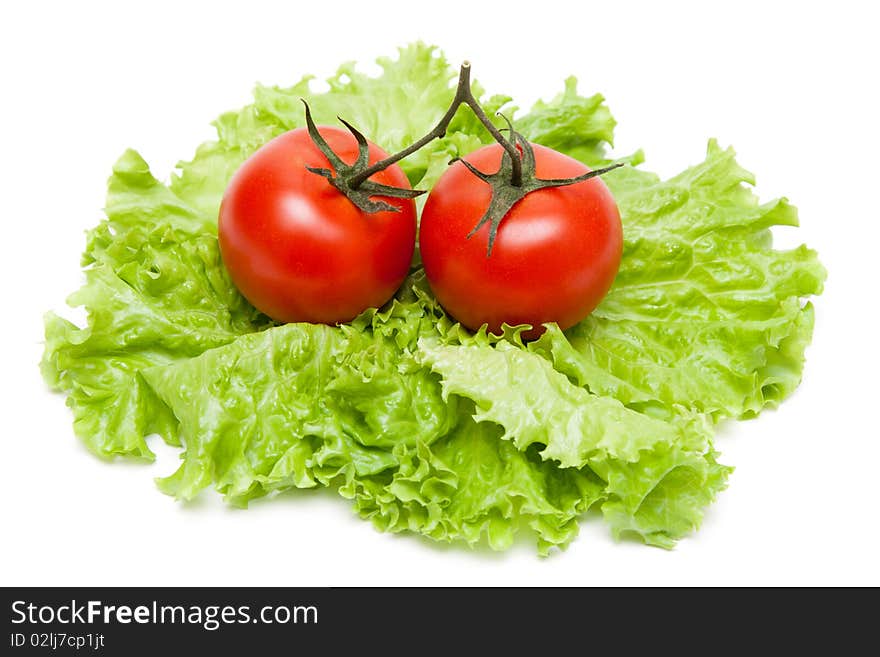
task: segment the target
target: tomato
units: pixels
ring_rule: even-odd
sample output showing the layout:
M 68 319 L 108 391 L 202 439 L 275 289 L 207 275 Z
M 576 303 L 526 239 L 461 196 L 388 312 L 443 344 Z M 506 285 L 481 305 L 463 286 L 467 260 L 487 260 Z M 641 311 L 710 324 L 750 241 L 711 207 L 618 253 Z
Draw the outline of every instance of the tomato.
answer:
M 570 185 L 536 190 L 518 201 L 501 221 L 491 252 L 487 257 L 489 223 L 467 238 L 483 216 L 492 196 L 492 188 L 458 161 L 446 171 L 429 194 L 421 219 L 419 239 L 421 257 L 430 287 L 441 305 L 457 320 L 474 331 L 484 324 L 496 333 L 504 322 L 511 325 L 526 323 L 536 327 L 522 335 L 528 339 L 543 333 L 542 323 L 555 322 L 564 330 L 583 319 L 596 307 L 612 285 L 622 256 L 622 228 L 617 205 L 603 181 L 597 177 Z M 533 144 L 536 176 L 543 179 L 573 178 L 591 171 L 584 164 L 549 148 Z M 495 143 L 480 149 L 464 158 L 482 172 L 498 171 L 504 149 Z
M 391 298 L 408 273 L 414 248 L 416 229 L 416 208 L 412 199 L 382 198 L 400 211 L 363 212 L 323 177 L 306 170 L 307 166 L 332 169 L 329 162 L 312 141 L 305 127 L 281 134 L 254 153 L 232 177 L 221 204 L 218 229 L 221 255 L 235 285 L 256 308 L 279 322 L 308 322 L 332 324 L 351 320 L 368 307 L 379 307 Z M 334 127 L 320 127 L 320 133 L 343 162 L 354 163 L 358 153 L 357 142 L 350 132 Z M 374 182 L 409 189 L 409 182 L 399 166 L 394 165 L 370 177 Z M 371 164 L 388 156 L 380 148 L 369 142 L 369 160 Z

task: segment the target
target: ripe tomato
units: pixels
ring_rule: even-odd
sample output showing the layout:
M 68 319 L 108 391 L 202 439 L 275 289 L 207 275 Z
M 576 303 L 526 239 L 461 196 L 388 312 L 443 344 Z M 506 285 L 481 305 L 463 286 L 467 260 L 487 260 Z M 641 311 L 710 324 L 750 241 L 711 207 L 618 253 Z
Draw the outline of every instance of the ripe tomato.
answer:
M 364 213 L 326 180 L 305 167 L 333 168 L 312 141 L 305 127 L 281 134 L 254 153 L 232 177 L 221 204 L 218 229 L 221 255 L 235 285 L 255 307 L 279 322 L 341 323 L 352 319 L 367 308 L 380 306 L 391 298 L 408 273 L 414 247 L 416 228 L 416 206 L 411 199 L 381 198 L 401 210 Z M 321 127 L 319 132 L 345 163 L 354 163 L 358 152 L 355 137 L 341 128 Z M 408 181 L 400 166 L 394 165 L 374 175 L 371 180 L 391 186 L 410 188 Z M 388 156 L 373 143 L 369 143 L 369 160 L 371 164 Z
M 431 191 L 422 214 L 419 237 L 420 252 L 427 279 L 437 299 L 454 318 L 474 331 L 485 323 L 491 331 L 497 332 L 505 322 L 512 325 L 526 323 L 536 327 L 524 334 L 525 338 L 535 338 L 543 332 L 542 323 L 555 322 L 564 330 L 587 316 L 607 293 L 618 270 L 622 252 L 622 226 L 615 201 L 603 181 L 596 177 L 572 185 L 532 191 L 512 207 L 500 224 L 491 254 L 487 256 L 489 224 L 483 226 L 470 238 L 466 237 L 484 215 L 492 195 L 491 187 L 457 162 L 446 171 Z M 572 178 L 590 171 L 584 164 L 549 148 L 534 144 L 537 177 L 544 179 Z M 503 149 L 495 143 L 479 149 L 464 159 L 486 173 L 499 170 Z

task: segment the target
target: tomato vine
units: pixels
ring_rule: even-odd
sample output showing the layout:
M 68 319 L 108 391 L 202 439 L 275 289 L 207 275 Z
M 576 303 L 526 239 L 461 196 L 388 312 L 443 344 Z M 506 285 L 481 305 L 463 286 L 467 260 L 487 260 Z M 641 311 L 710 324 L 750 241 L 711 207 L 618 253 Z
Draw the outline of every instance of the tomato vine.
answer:
M 468 239 L 487 223 L 491 226 L 486 257 L 491 254 L 500 223 L 514 205 L 530 193 L 542 189 L 572 185 L 606 173 L 623 165 L 619 163 L 570 178 L 540 179 L 535 172 L 535 159 L 531 145 L 524 137 L 515 131 L 510 120 L 499 113 L 507 124 L 508 138 L 492 123 L 472 91 L 470 62 L 466 61 L 461 65 L 456 91 L 450 106 L 432 130 L 411 145 L 371 165 L 367 165 L 367 143 L 363 134 L 342 118 L 338 118 L 357 140 L 359 150 L 357 160 L 350 166 L 340 159 L 321 136 L 314 123 L 307 103 L 303 100 L 309 134 L 316 147 L 326 156 L 333 168 L 309 167 L 309 171 L 325 178 L 363 212 L 397 211 L 396 207 L 371 197 L 414 198 L 426 191 L 382 185 L 371 181 L 370 177 L 414 153 L 433 140 L 444 136 L 459 107 L 466 104 L 505 152 L 498 172 L 490 174 L 480 171 L 468 162 L 454 158 L 450 164 L 460 160 L 469 171 L 492 188 L 492 197 L 485 213 L 469 234 Z

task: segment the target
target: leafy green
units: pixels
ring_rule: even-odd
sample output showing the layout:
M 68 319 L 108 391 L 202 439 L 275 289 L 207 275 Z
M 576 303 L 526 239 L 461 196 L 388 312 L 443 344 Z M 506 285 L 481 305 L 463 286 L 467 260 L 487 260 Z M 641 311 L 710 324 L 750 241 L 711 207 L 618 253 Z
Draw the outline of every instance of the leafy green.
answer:
M 801 379 L 804 349 L 811 339 L 814 307 L 801 299 L 821 293 L 825 272 L 814 251 L 802 246 L 785 252 L 772 249 L 771 226 L 797 226 L 797 211 L 784 199 L 761 204 L 744 184 L 753 182 L 752 176 L 736 163 L 732 149 L 723 150 L 712 140 L 704 162 L 665 182 L 631 167 L 609 175 L 606 180 L 614 192 L 625 223 L 624 256 L 614 286 L 598 308 L 587 319 L 564 334 L 553 326 L 533 348 L 549 357 L 557 369 L 597 394 L 613 396 L 632 408 L 668 415 L 680 406 L 716 417 L 756 415 L 763 407 L 775 405 L 794 390 Z
M 599 93 L 589 97 L 582 97 L 577 92 L 577 79 L 569 76 L 565 81 L 564 91 L 550 102 L 538 101 L 527 115 L 517 121 L 517 129 L 532 140 L 590 164 L 602 161 L 605 157 L 605 145 L 613 143 L 613 133 L 616 123 L 604 102 L 604 98 Z
M 130 150 L 117 161 L 110 179 L 106 209 L 107 219 L 89 233 L 83 260 L 87 283 L 67 300 L 73 306 L 85 305 L 89 323 L 82 329 L 50 312 L 46 318 L 46 347 L 41 365 L 45 377 L 53 388 L 69 392 L 68 404 L 74 410 L 74 429 L 91 450 L 102 456 L 129 455 L 152 458 L 143 436 L 157 432 L 172 444 L 176 444 L 176 423 L 139 375 L 144 368 L 195 355 L 257 329 L 267 323 L 235 290 L 221 262 L 216 238 L 212 233 L 216 228 L 154 178 L 142 158 Z
M 542 459 L 600 477 L 606 482 L 602 510 L 616 535 L 628 531 L 640 535 L 647 543 L 667 547 L 698 525 L 704 508 L 725 485 L 730 468 L 716 464 L 711 446 L 711 433 L 705 419 L 687 412 L 668 422 L 628 409 L 613 397 L 595 395 L 573 384 L 545 360 L 504 340 L 495 346 L 449 346 L 422 339 L 419 344 L 419 359 L 441 375 L 444 396 L 457 395 L 475 401 L 474 422 L 494 423 L 504 428 L 502 439 L 510 440 L 519 450 L 526 451 L 533 445 L 544 447 L 537 452 Z
M 425 369 L 412 367 L 394 341 L 394 329 L 383 326 L 381 331 L 292 323 L 245 336 L 225 347 L 209 350 L 200 356 L 143 371 L 144 378 L 179 419 L 186 450 L 180 470 L 159 483 L 164 491 L 187 500 L 213 482 L 219 492 L 239 503 L 286 485 L 305 487 L 327 484 L 336 476 L 363 476 L 383 471 L 395 463 L 391 451 L 402 445 L 429 444 L 448 431 L 454 421 L 454 409 L 442 401 L 436 380 Z
M 497 423 L 507 429 L 501 438 L 510 440 L 522 451 L 534 444 L 545 446 L 539 453 L 544 460 L 556 460 L 562 467 L 581 467 L 594 458 L 614 458 L 625 461 L 638 461 L 640 451 L 650 449 L 658 444 L 674 444 L 679 437 L 675 426 L 628 409 L 612 397 L 598 396 L 573 385 L 547 361 L 508 342 L 501 342 L 494 346 L 449 346 L 422 340 L 419 344 L 419 359 L 441 376 L 444 395 L 454 394 L 469 398 L 476 403 L 475 421 Z
M 397 60 L 380 59 L 381 76 L 367 77 L 348 62 L 329 81 L 329 92 L 311 93 L 308 76 L 289 88 L 257 86 L 253 104 L 216 120 L 217 139 L 205 144 L 163 185 L 134 150 L 122 154 L 109 181 L 105 220 L 89 232 L 83 262 L 87 283 L 68 300 L 86 308 L 84 328 L 48 313 L 42 372 L 51 387 L 66 392 L 77 434 L 97 455 L 153 458 L 146 439 L 153 432 L 182 450 L 178 471 L 157 481 L 162 491 L 188 501 L 210 486 L 235 505 L 288 489 L 326 487 L 351 500 L 356 512 L 384 531 L 419 533 L 432 539 L 507 548 L 521 528 L 531 531 L 542 555 L 573 540 L 585 510 L 599 509 L 616 536 L 630 534 L 666 549 L 699 525 L 705 507 L 723 489 L 731 469 L 718 463 L 712 425 L 723 418 L 753 415 L 787 397 L 799 383 L 813 324 L 813 307 L 806 299 L 821 292 L 825 273 L 813 250 L 773 250 L 771 227 L 797 225 L 796 210 L 784 199 L 761 204 L 748 188 L 753 178 L 736 163 L 732 152 L 710 142 L 706 160 L 666 182 L 638 168 L 641 151 L 605 178 L 620 206 L 626 243 L 619 276 L 608 296 L 590 317 L 565 332 L 550 324 L 542 338 L 526 345 L 520 337 L 525 327 L 506 327 L 500 335 L 467 331 L 447 316 L 432 295 L 417 264 L 393 301 L 342 326 L 295 324 L 277 326 L 250 306 L 231 284 L 220 259 L 216 236 L 216 215 L 228 178 L 246 158 L 269 139 L 304 122 L 300 96 L 307 99 L 318 122 L 329 123 L 342 115 L 388 151 L 400 150 L 435 126 L 451 99 L 456 71 L 435 49 L 418 44 L 401 49 Z M 601 96 L 580 97 L 571 77 L 555 99 L 539 102 L 515 123 L 523 135 L 595 166 L 606 163 L 615 123 Z M 467 109 L 461 109 L 445 136 L 401 163 L 412 184 L 429 189 L 451 160 L 491 140 Z M 489 114 L 511 101 L 506 95 L 485 100 Z

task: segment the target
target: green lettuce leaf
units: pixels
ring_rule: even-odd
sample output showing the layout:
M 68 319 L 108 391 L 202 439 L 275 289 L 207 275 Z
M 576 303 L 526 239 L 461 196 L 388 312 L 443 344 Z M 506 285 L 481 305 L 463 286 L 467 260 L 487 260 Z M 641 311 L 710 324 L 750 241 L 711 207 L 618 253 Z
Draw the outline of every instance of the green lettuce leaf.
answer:
M 638 461 L 640 452 L 661 443 L 672 445 L 679 439 L 675 426 L 628 409 L 614 398 L 596 395 L 573 385 L 547 361 L 506 341 L 493 346 L 463 345 L 445 345 L 424 339 L 419 342 L 419 360 L 441 376 L 444 396 L 453 394 L 469 398 L 476 403 L 475 421 L 491 421 L 506 428 L 502 439 L 511 440 L 517 448 L 524 451 L 533 444 L 544 446 L 539 455 L 546 460 L 555 460 L 563 467 L 582 467 L 592 458 L 614 458 L 626 461 Z
M 683 446 L 660 446 L 634 464 L 614 460 L 590 464 L 607 482 L 606 491 L 607 499 L 601 507 L 604 518 L 609 524 L 615 537 L 629 534 L 639 537 L 647 544 L 668 549 L 674 548 L 675 542 L 698 528 L 703 518 L 705 508 L 726 485 L 727 479 L 733 469 L 718 463 L 708 438 L 708 431 L 688 433 L 693 440 Z
M 291 323 L 241 337 L 226 347 L 209 350 L 197 357 L 144 370 L 143 377 L 179 420 L 185 450 L 179 471 L 159 483 L 164 492 L 189 500 L 211 483 L 232 502 L 239 503 L 285 486 L 309 487 L 327 483 L 337 476 L 353 477 L 382 472 L 394 463 L 392 449 L 401 445 L 430 444 L 455 424 L 455 408 L 442 401 L 436 378 L 408 362 L 407 353 L 396 344 L 394 323 L 386 327 L 385 320 L 410 312 L 418 323 L 419 305 L 397 306 L 386 316 L 372 316 L 380 330 Z
M 266 325 L 268 320 L 253 309 L 233 287 L 221 262 L 217 241 L 210 223 L 153 177 L 141 156 L 128 150 L 116 164 L 108 185 L 107 219 L 89 233 L 84 258 L 86 284 L 67 299 L 71 305 L 86 307 L 88 325 L 82 329 L 50 312 L 46 318 L 46 346 L 40 368 L 51 387 L 68 392 L 67 404 L 73 409 L 75 431 L 92 451 L 103 457 L 130 455 L 151 459 L 153 455 L 144 437 L 155 432 L 176 445 L 176 421 L 138 374 L 144 368 L 195 355 Z
M 546 556 L 552 547 L 563 548 L 578 535 L 578 517 L 603 498 L 604 483 L 589 470 L 560 469 L 512 446 L 509 441 L 500 440 L 498 426 L 488 423 L 477 423 L 471 419 L 471 409 L 464 405 L 458 427 L 429 447 L 421 444 L 417 449 L 398 450 L 399 465 L 390 478 L 373 476 L 356 479 L 339 489 L 341 494 L 354 499 L 356 511 L 383 531 L 412 531 L 439 541 L 463 541 L 472 545 L 484 541 L 494 549 L 506 549 L 513 543 L 518 529 L 529 528 L 536 539 L 539 553 Z
M 604 162 L 606 158 L 606 145 L 612 145 L 616 122 L 604 102 L 604 97 L 598 93 L 586 98 L 577 94 L 577 79 L 569 76 L 565 81 L 564 91 L 550 102 L 540 100 L 533 106 L 528 114 L 517 120 L 517 130 L 533 141 L 567 154 L 588 164 L 593 165 Z
M 441 375 L 444 396 L 464 397 L 475 403 L 474 421 L 497 424 L 504 429 L 501 438 L 512 442 L 522 452 L 535 445 L 542 460 L 557 462 L 563 468 L 575 468 L 601 478 L 606 483 L 601 509 L 616 535 L 628 531 L 640 535 L 647 543 L 666 547 L 699 525 L 704 508 L 725 485 L 730 468 L 716 464 L 709 425 L 702 416 L 685 412 L 668 422 L 631 410 L 612 397 L 597 396 L 573 384 L 547 361 L 504 340 L 493 346 L 472 344 L 450 345 L 425 337 L 419 341 L 419 360 Z
M 612 396 L 628 406 L 668 417 L 679 408 L 708 413 L 714 418 L 752 416 L 766 406 L 775 406 L 798 386 L 813 325 L 813 307 L 803 299 L 821 293 L 825 272 L 814 251 L 803 246 L 787 251 L 773 250 L 771 226 L 797 226 L 797 211 L 784 199 L 762 204 L 743 183 L 753 183 L 753 177 L 736 163 L 732 149 L 723 150 L 712 140 L 704 162 L 665 182 L 631 167 L 606 176 L 619 204 L 624 224 L 624 254 L 616 282 L 605 299 L 587 319 L 564 333 L 554 326 L 531 348 L 552 360 L 554 367 L 596 394 Z
M 602 497 L 602 481 L 590 471 L 562 470 L 538 460 L 500 440 L 495 426 L 470 420 L 472 412 L 459 413 L 459 403 L 444 398 L 439 378 L 417 364 L 410 350 L 417 335 L 407 329 L 417 325 L 430 332 L 423 306 L 417 301 L 393 304 L 386 313 L 369 313 L 359 319 L 360 329 L 293 323 L 243 337 L 197 357 L 144 370 L 143 377 L 180 421 L 180 435 L 185 448 L 179 470 L 158 482 L 162 491 L 187 500 L 211 484 L 233 504 L 244 505 L 251 499 L 283 489 L 328 486 L 354 500 L 356 511 L 386 531 L 413 531 L 437 540 L 486 541 L 495 548 L 509 547 L 520 524 L 534 530 L 541 551 L 567 544 L 577 533 L 577 516 Z

